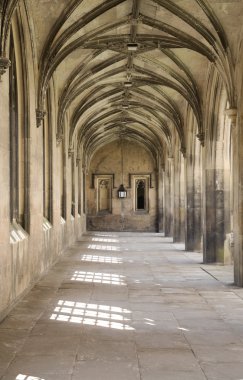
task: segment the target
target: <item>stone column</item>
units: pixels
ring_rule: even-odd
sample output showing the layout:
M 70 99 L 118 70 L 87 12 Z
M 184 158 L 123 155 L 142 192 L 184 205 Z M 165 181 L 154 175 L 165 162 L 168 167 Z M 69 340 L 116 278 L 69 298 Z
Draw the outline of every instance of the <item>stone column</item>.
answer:
M 176 242 L 180 241 L 180 189 L 181 185 L 180 180 L 180 176 L 179 169 L 180 171 L 179 164 L 179 158 L 177 158 L 177 159 L 174 163 L 174 175 L 172 179 L 173 183 L 174 192 L 172 201 L 173 203 L 173 207 L 174 211 L 173 216 L 173 231 L 172 235 L 173 237 L 173 241 Z
M 165 231 L 165 236 L 173 236 L 173 226 L 174 204 L 174 160 L 171 156 L 168 160 L 166 167 L 165 176 L 164 197 L 164 209 L 165 217 L 164 215 L 165 225 L 164 227 Z
M 194 169 L 195 162 L 193 162 L 193 157 L 190 155 L 185 161 L 185 176 L 186 180 L 185 182 L 186 202 L 185 211 L 186 209 L 185 226 L 185 249 L 189 251 L 199 251 L 201 248 L 201 237 L 202 233 L 201 218 L 201 211 L 202 213 L 201 204 L 201 188 L 199 179 L 198 177 L 196 181 Z
M 233 164 L 233 229 L 232 244 L 234 245 L 233 249 L 234 255 L 234 281 L 237 286 L 243 287 L 243 151 L 242 147 L 243 141 L 243 133 L 242 129 L 243 121 L 243 114 L 239 114 L 237 119 L 237 109 L 229 109 L 231 110 L 226 110 L 226 112 L 231 121 L 231 137 L 233 156 L 232 158 Z
M 164 204 L 163 194 L 164 180 L 164 172 L 160 162 L 159 163 L 158 167 L 157 184 L 157 200 L 158 206 L 157 204 L 158 214 L 158 224 L 157 222 L 158 228 L 158 232 L 163 232 L 164 230 L 164 214 L 163 210 Z
M 9 195 L 9 185 L 10 181 L 9 160 L 10 155 L 9 138 L 9 85 L 8 87 L 9 80 L 8 73 L 4 74 L 5 75 L 1 78 L 0 89 L 0 121 L 1 125 L 0 132 L 0 153 L 1 157 L 0 162 L 0 174 L 1 172 L 0 191 L 1 196 L 0 199 L 0 253 L 1 257 L 0 280 L 0 290 L 1 294 L 0 299 L 0 311 L 6 309 L 12 297 L 11 290 L 12 292 L 11 285 L 13 281 L 12 274 L 12 260 L 9 241 L 10 239 L 10 209 L 9 204 L 10 200 Z M 0 321 L 6 315 L 0 313 Z M 1 62 L 0 67 L 1 68 Z
M 224 252 L 225 230 L 225 197 L 229 197 L 225 188 L 224 179 L 225 173 L 223 168 L 215 167 L 214 168 L 212 162 L 210 168 L 210 164 L 205 169 L 205 175 L 204 194 L 205 198 L 204 219 L 205 224 L 204 227 L 204 245 L 203 250 L 205 263 L 220 262 L 224 263 Z M 216 150 L 220 156 L 220 151 L 223 147 L 221 142 L 216 145 Z
M 173 209 L 174 207 L 173 230 L 173 242 L 184 242 L 185 238 L 185 214 L 184 210 L 185 206 L 185 198 L 184 193 L 185 195 L 184 186 L 185 177 L 184 168 L 184 157 L 181 155 L 178 160 L 177 164 L 174 169 L 174 204 Z

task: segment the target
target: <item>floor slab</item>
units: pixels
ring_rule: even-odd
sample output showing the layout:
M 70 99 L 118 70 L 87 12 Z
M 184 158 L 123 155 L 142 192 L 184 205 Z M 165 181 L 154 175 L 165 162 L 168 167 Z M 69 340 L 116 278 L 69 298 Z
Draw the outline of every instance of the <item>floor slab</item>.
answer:
M 98 233 L 88 233 L 72 246 L 59 261 L 17 305 L 0 325 L 0 380 L 34 379 L 43 380 L 92 380 L 96 379 L 137 380 L 237 380 L 243 378 L 243 290 L 233 286 L 233 271 L 231 266 L 213 265 L 203 265 L 201 253 L 185 252 L 182 244 L 173 244 L 170 238 L 165 238 L 162 234 L 116 233 Z

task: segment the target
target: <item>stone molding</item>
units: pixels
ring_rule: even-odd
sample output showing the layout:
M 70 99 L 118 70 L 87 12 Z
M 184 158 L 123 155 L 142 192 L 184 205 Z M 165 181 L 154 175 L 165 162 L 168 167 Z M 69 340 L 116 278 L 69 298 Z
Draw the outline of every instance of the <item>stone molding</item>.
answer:
M 202 146 L 204 146 L 205 140 L 205 133 L 203 132 L 201 132 L 196 135 L 196 136 L 199 140 Z
M 42 110 L 36 109 L 36 118 L 37 128 L 39 128 L 41 126 L 44 119 L 44 117 L 46 113 L 46 112 Z
M 0 57 L 0 78 L 1 80 L 1 76 L 6 73 L 7 69 L 11 66 L 11 61 L 6 57 Z
M 231 125 L 233 128 L 236 127 L 237 115 L 237 108 L 229 108 L 224 111 L 225 114 L 229 119 L 231 123 Z
M 56 144 L 58 145 L 63 141 L 64 137 L 64 135 L 62 134 L 56 134 Z
M 181 149 L 180 150 L 184 158 L 186 157 L 186 147 L 185 146 L 181 146 Z
M 78 157 L 76 159 L 76 166 L 78 166 L 81 161 L 81 159 L 82 158 Z
M 69 158 L 73 157 L 74 153 L 74 149 L 73 148 L 69 148 L 68 151 L 68 156 Z

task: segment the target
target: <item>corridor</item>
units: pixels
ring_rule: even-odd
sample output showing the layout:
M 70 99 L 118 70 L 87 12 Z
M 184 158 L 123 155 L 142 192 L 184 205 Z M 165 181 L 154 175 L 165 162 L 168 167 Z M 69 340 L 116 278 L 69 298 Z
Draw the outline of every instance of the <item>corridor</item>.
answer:
M 202 254 L 182 251 L 182 245 L 172 244 L 170 239 L 154 233 L 96 233 L 87 233 L 79 241 L 69 248 L 59 261 L 16 306 L 0 325 L 0 380 L 184 380 L 243 380 L 243 289 L 232 286 L 233 280 L 232 266 L 210 265 L 202 265 Z

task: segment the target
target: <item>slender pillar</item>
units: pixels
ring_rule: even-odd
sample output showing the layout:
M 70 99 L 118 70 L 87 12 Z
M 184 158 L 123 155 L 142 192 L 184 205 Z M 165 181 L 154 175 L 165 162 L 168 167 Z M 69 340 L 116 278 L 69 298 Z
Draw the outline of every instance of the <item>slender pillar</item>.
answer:
M 158 198 L 157 196 L 158 202 L 158 224 L 157 222 L 158 228 L 158 232 L 162 232 L 164 231 L 163 214 L 163 188 L 164 176 L 164 172 L 162 167 L 160 163 L 159 165 L 158 172 L 157 184 L 158 188 Z
M 164 201 L 165 207 L 164 205 L 165 218 L 164 216 L 165 224 L 165 236 L 173 236 L 173 226 L 174 204 L 174 160 L 171 156 L 168 160 L 166 167 L 165 176 L 164 197 Z
M 233 155 L 232 159 L 233 163 L 233 234 L 232 239 L 234 255 L 234 281 L 237 286 L 243 287 L 243 152 L 242 148 L 243 138 L 243 133 L 242 129 L 243 121 L 243 114 L 239 115 L 237 120 L 237 109 L 226 110 L 228 116 L 231 121 L 231 138 Z
M 186 250 L 191 251 L 199 251 L 201 248 L 201 237 L 202 233 L 201 218 L 201 211 L 202 213 L 201 204 L 201 178 L 200 173 L 195 173 L 195 160 L 194 163 L 191 155 L 185 160 L 185 173 L 186 181 L 185 185 L 186 199 L 186 210 L 185 235 L 185 246 Z M 198 168 L 196 170 L 200 169 Z
M 174 215 L 173 222 L 174 220 L 173 227 L 173 242 L 184 242 L 185 238 L 185 188 L 184 181 L 185 183 L 184 162 L 184 157 L 181 155 L 175 167 L 174 180 Z
M 9 149 L 9 100 L 7 95 L 9 92 L 8 82 L 9 84 L 8 72 L 1 78 L 0 89 L 0 109 L 1 121 L 0 119 L 1 126 L 0 137 L 1 135 L 0 144 L 0 155 L 1 153 L 0 168 L 1 177 L 0 186 L 0 232 L 1 230 L 0 239 L 1 265 L 0 287 L 1 291 L 0 302 L 0 310 L 5 310 L 9 304 L 10 292 L 9 284 L 13 281 L 12 274 L 12 261 L 9 240 L 10 223 L 9 204 L 10 200 L 9 195 L 9 184 L 10 180 L 9 161 L 10 154 Z M 0 320 L 5 316 L 0 313 Z
M 205 219 L 204 242 L 204 262 L 208 263 L 217 262 L 224 263 L 224 247 L 226 232 L 226 227 L 225 222 L 226 218 L 225 199 L 227 199 L 229 195 L 225 186 L 225 172 L 224 168 L 216 167 L 217 168 L 211 166 L 205 169 L 205 185 L 204 189 L 205 193 L 205 213 L 204 215 Z M 221 152 L 222 148 L 222 144 L 218 143 L 216 147 L 216 154 L 219 158 L 223 156 Z M 223 160 L 221 160 L 222 164 Z

